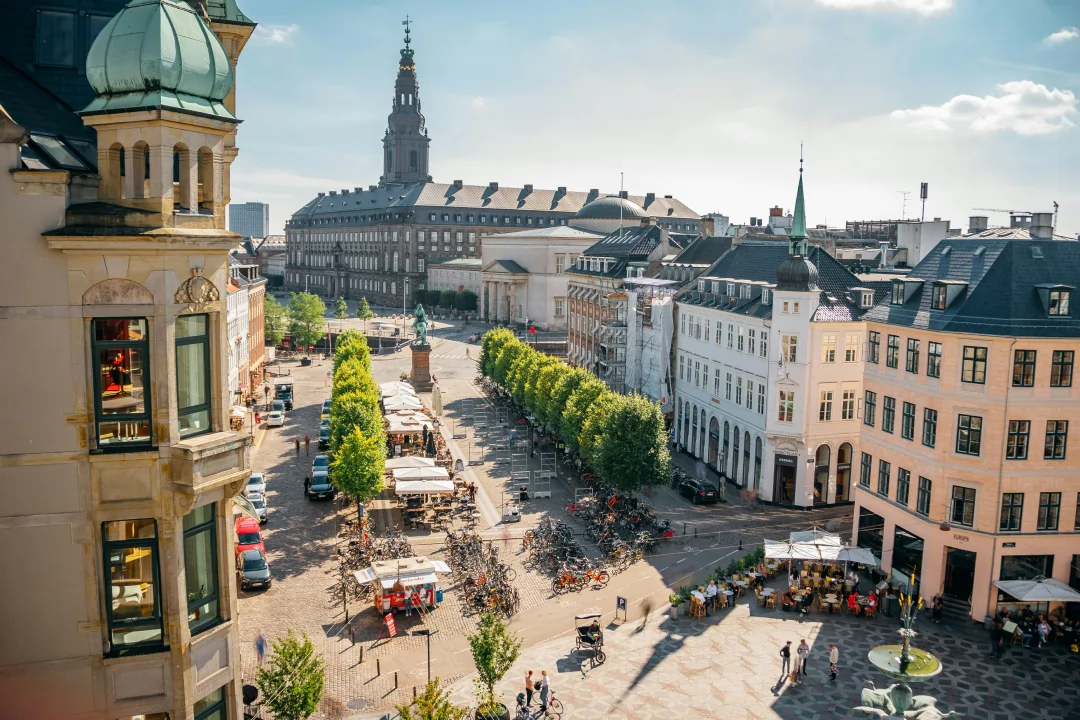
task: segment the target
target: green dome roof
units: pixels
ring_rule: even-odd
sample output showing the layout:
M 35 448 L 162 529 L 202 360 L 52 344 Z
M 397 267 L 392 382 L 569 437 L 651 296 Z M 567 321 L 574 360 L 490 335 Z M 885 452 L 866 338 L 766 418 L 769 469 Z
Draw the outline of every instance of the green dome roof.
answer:
M 222 103 L 232 86 L 233 74 L 229 60 L 220 42 L 204 20 L 184 0 L 133 0 L 114 16 L 96 38 L 87 56 L 86 67 L 87 77 L 98 97 L 81 112 L 88 114 L 151 108 L 164 108 L 230 119 L 236 119 Z

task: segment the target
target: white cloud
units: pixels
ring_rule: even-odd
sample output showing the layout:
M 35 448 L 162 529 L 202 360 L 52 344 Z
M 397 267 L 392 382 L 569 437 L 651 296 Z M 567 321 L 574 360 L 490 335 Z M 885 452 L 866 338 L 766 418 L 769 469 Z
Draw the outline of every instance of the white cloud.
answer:
M 267 44 L 287 44 L 291 42 L 293 37 L 299 30 L 299 25 L 295 24 L 287 25 L 258 25 L 255 30 L 254 39 Z
M 979 97 L 971 95 L 958 95 L 939 106 L 930 106 L 894 111 L 890 117 L 921 127 L 937 129 L 982 132 L 1010 131 L 1022 135 L 1038 135 L 1052 133 L 1075 125 L 1070 118 L 1077 114 L 1077 98 L 1071 90 L 1052 89 L 1029 80 L 1007 82 L 998 86 L 998 94 Z
M 817 0 L 818 4 L 826 7 L 838 9 L 867 10 L 883 10 L 911 12 L 927 16 L 950 10 L 954 7 L 954 0 Z
M 476 110 L 481 111 L 486 109 L 488 105 L 488 102 L 486 98 L 479 96 L 472 98 L 471 103 L 472 107 Z
M 1076 27 L 1065 27 L 1051 34 L 1044 39 L 1044 43 L 1051 45 L 1060 44 L 1080 38 L 1080 30 Z

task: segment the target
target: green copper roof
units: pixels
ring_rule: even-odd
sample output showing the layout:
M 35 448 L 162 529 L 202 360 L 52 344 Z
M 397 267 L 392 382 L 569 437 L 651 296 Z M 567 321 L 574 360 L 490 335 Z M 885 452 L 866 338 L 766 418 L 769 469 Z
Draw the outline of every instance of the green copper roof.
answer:
M 88 79 L 97 96 L 82 112 L 86 114 L 154 108 L 165 108 L 235 120 L 222 103 L 233 83 L 232 69 L 221 43 L 203 19 L 184 0 L 133 0 L 112 18 L 95 40 L 87 56 L 86 69 Z
M 235 0 L 207 0 L 207 14 L 212 20 L 229 23 L 252 25 L 256 24 L 239 9 Z
M 789 237 L 807 239 L 802 173 L 801 167 L 800 172 L 795 208 Z

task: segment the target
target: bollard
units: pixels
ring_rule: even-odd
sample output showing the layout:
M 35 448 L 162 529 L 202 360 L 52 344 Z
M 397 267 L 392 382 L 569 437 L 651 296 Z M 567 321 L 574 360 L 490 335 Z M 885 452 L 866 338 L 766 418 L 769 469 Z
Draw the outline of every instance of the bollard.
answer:
M 697 538 L 698 536 L 698 529 L 696 526 L 694 529 L 694 537 Z
M 416 700 L 417 696 L 417 686 L 414 685 L 412 689 L 413 689 L 413 699 Z
M 741 537 L 739 539 L 739 546 L 738 548 L 740 551 L 744 549 L 743 548 Z
M 359 662 L 362 664 L 364 661 L 364 648 L 362 644 L 360 648 L 359 658 Z
M 381 676 L 381 659 L 377 658 L 377 669 L 376 676 Z
M 687 525 L 684 521 L 683 525 L 682 534 L 685 535 L 686 535 L 686 531 Z
M 397 690 L 399 686 L 398 681 L 398 672 L 396 669 L 394 672 L 394 689 Z

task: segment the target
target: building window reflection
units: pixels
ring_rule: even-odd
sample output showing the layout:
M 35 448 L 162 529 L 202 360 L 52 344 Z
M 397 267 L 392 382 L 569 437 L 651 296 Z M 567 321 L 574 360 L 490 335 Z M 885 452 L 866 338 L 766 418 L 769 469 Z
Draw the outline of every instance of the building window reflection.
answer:
M 149 386 L 149 346 L 146 319 L 98 319 L 93 321 L 91 346 L 94 366 L 95 428 L 98 447 L 102 449 L 128 448 L 141 445 L 148 446 L 151 441 L 150 404 L 147 390 Z
M 227 720 L 226 703 L 226 695 L 225 688 L 223 687 L 210 693 L 202 699 L 194 703 L 193 710 L 194 720 Z
M 177 413 L 180 438 L 189 437 L 211 431 L 210 409 L 211 405 L 210 379 L 209 319 L 207 315 L 189 315 L 176 318 Z
M 209 504 L 193 510 L 183 518 L 185 572 L 189 627 L 192 636 L 220 622 L 215 505 Z
M 160 649 L 164 642 L 160 597 L 159 564 L 155 522 L 152 518 L 102 523 L 105 575 L 107 582 L 107 624 L 112 656 L 126 654 L 132 651 Z

